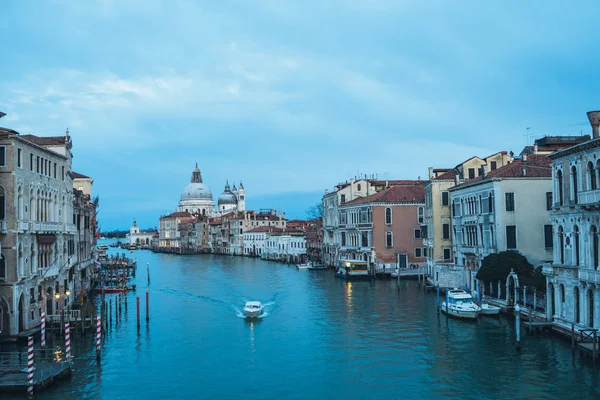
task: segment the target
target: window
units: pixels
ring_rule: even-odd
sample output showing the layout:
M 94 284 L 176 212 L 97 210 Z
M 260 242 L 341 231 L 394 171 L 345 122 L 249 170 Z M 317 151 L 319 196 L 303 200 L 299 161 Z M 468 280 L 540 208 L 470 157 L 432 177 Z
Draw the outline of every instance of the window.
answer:
M 388 247 L 388 248 L 393 246 L 393 234 L 391 231 L 387 231 L 386 234 L 386 247 Z
M 470 168 L 469 167 L 468 172 L 469 179 L 471 179 L 475 178 L 475 170 L 474 168 Z
M 505 193 L 506 211 L 515 211 L 515 204 L 514 193 L 510 192 L 511 193 Z
M 423 248 L 423 257 L 427 257 L 428 255 L 428 248 L 424 247 L 426 248 Z
M 444 248 L 443 251 L 443 259 L 446 260 L 450 260 L 451 258 L 451 252 L 450 248 Z
M 552 192 L 546 192 L 546 210 L 551 210 L 552 208 Z
M 516 250 L 517 248 L 516 227 L 517 226 L 506 226 L 506 243 L 507 250 Z
M 414 250 L 415 258 L 421 258 L 422 256 L 422 249 L 420 248 L 415 248 Z
M 62 181 L 66 180 L 65 179 L 65 173 L 64 166 L 61 167 Z
M 54 179 L 58 178 L 57 177 L 57 163 L 54 163 L 53 176 Z
M 421 234 L 421 230 L 419 229 L 415 229 L 414 232 L 414 239 L 420 239 L 422 238 Z
M 346 244 L 346 234 L 345 232 L 341 232 L 341 246 L 345 246 Z
M 558 201 L 560 206 L 564 205 L 563 204 L 563 175 L 561 170 L 558 170 L 556 174 L 557 179 L 558 193 Z
M 577 169 L 574 165 L 571 169 L 572 185 L 572 190 L 573 196 L 572 198 L 574 202 L 574 204 L 578 204 L 578 184 Z
M 340 200 L 341 203 L 345 203 L 346 201 L 346 199 L 345 194 L 342 194 Z
M 497 162 L 495 161 L 491 161 L 490 164 L 490 170 L 492 170 L 492 171 L 497 169 Z
M 22 168 L 22 149 L 18 148 L 20 149 L 17 149 L 17 166 L 18 168 Z
M 421 224 L 424 222 L 424 209 L 423 207 L 419 207 L 418 210 L 418 223 Z
M 34 304 L 35 302 L 35 293 L 34 288 L 30 288 L 30 304 Z
M 448 223 L 443 223 L 443 239 L 445 240 L 449 240 L 450 238 L 450 224 Z
M 492 192 L 489 193 L 488 201 L 488 205 L 489 213 L 493 213 L 494 209 L 493 203 L 494 197 Z
M 545 248 L 548 249 L 553 248 L 552 226 L 553 225 L 544 225 L 544 238 Z
M 0 279 L 6 279 L 6 264 L 5 259 L 3 255 L 0 255 Z
M 361 235 L 361 246 L 364 247 L 369 247 L 368 242 L 368 233 L 366 232 L 362 232 Z
M 388 208 L 385 209 L 385 221 L 386 225 L 391 225 L 392 223 L 392 209 L 388 207 Z
M 32 152 L 30 155 L 30 171 L 33 171 L 34 170 L 33 165 L 34 155 Z
M 449 193 L 450 192 L 444 191 L 441 193 L 442 197 L 442 206 L 448 206 L 449 204 Z
M 0 166 L 6 166 L 6 162 L 5 164 L 6 158 L 6 147 L 4 146 L 0 146 Z
M 40 171 L 40 158 L 38 155 L 36 158 L 36 173 L 39 173 Z
M 361 184 L 358 184 L 357 187 L 357 191 L 359 191 L 360 193 L 361 189 Z

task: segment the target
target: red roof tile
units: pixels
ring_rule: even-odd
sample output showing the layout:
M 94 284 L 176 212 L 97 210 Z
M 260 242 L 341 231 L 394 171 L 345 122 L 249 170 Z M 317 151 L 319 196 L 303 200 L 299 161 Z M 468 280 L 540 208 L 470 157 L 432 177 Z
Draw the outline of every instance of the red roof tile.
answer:
M 424 203 L 424 187 L 421 185 L 415 185 L 411 186 L 393 186 L 373 195 L 359 198 L 339 206 L 341 207 L 351 205 L 370 203 Z
M 251 233 L 270 232 L 280 232 L 284 230 L 282 229 L 277 227 L 271 226 L 261 226 L 245 232 L 247 233 Z
M 166 218 L 183 218 L 188 217 L 186 218 L 191 218 L 191 214 L 188 212 L 175 212 L 168 215 L 161 217 L 161 219 Z
M 91 178 L 85 175 L 77 173 L 78 172 L 72 172 L 73 178 L 87 179 L 91 179 Z
M 41 146 L 64 145 L 66 140 L 66 136 L 44 137 L 39 137 L 34 135 L 28 134 L 26 135 L 21 135 L 20 137 L 37 145 Z

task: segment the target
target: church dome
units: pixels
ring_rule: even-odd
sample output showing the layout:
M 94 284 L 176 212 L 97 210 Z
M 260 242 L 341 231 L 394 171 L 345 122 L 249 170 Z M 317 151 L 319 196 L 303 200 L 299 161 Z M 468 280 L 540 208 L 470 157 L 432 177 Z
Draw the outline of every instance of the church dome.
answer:
M 230 187 L 228 183 L 226 183 L 225 189 L 223 193 L 219 196 L 218 200 L 218 204 L 219 206 L 226 205 L 237 205 L 237 198 L 235 194 L 230 190 Z
M 205 199 L 212 200 L 212 194 L 208 187 L 204 184 L 199 182 L 192 182 L 186 186 L 181 195 L 181 200 L 194 200 Z

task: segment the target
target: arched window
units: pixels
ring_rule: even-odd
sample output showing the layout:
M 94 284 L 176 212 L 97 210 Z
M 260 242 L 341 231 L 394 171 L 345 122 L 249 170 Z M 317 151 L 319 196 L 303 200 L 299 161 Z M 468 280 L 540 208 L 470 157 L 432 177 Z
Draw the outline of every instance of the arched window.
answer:
M 574 204 L 578 204 L 578 185 L 577 172 L 577 168 L 574 166 L 572 166 L 571 171 L 572 195 L 573 194 L 572 200 L 574 201 Z
M 592 226 L 591 229 L 591 233 L 590 231 L 592 242 L 592 253 L 593 263 L 594 269 L 598 269 L 599 264 L 599 260 L 598 258 L 599 254 L 598 243 L 598 234 L 596 226 Z
M 359 191 L 360 193 L 361 189 L 361 184 L 357 184 L 357 191 Z
M 386 234 L 386 247 L 393 247 L 393 234 L 391 231 L 387 231 Z
M 0 220 L 4 220 L 5 218 L 5 192 L 4 188 L 0 186 Z
M 596 190 L 597 188 L 596 173 L 594 166 L 594 165 L 590 160 L 587 165 L 587 170 L 588 186 L 589 190 Z
M 580 265 L 580 245 L 579 230 L 578 226 L 574 226 L 573 232 L 574 238 L 575 261 L 575 265 L 578 266 Z
M 419 224 L 420 224 L 424 223 L 424 207 L 419 207 L 418 210 L 418 220 Z
M 387 225 L 391 225 L 392 223 L 392 209 L 389 207 L 388 206 L 385 210 L 385 222 Z
M 574 322 L 578 324 L 579 322 L 580 324 L 580 293 L 579 288 L 575 285 L 574 292 Z
M 559 240 L 560 261 L 561 264 L 564 265 L 564 232 L 562 226 L 560 226 L 558 230 Z
M 558 200 L 561 207 L 563 204 L 563 175 L 562 170 L 558 170 L 556 174 L 557 183 L 558 189 Z

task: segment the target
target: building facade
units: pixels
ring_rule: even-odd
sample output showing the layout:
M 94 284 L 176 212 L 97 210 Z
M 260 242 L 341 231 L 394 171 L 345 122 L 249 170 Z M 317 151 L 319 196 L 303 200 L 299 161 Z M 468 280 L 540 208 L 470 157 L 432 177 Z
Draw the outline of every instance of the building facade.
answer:
M 262 257 L 264 250 L 266 241 L 269 239 L 272 233 L 278 233 L 284 230 L 274 226 L 260 226 L 244 233 L 244 255 L 251 257 Z
M 263 254 L 260 258 L 271 260 L 292 263 L 303 263 L 306 259 L 306 238 L 304 233 L 298 231 L 288 232 L 284 230 L 279 232 L 271 232 L 270 236 L 266 239 Z
M 135 246 L 147 248 L 151 248 L 153 238 L 156 232 L 145 232 L 141 230 L 137 223 L 135 219 L 134 219 L 129 232 L 126 237 L 126 242 L 131 246 Z
M 324 263 L 323 226 L 322 219 L 316 219 L 314 220 L 308 221 L 309 223 L 305 230 L 306 235 L 307 255 L 308 259 L 318 264 Z
M 553 262 L 545 266 L 543 271 L 547 281 L 547 319 L 554 321 L 556 328 L 570 329 L 572 323 L 576 330 L 600 327 L 600 262 L 599 258 L 600 206 L 600 140 L 598 132 L 600 121 L 600 111 L 587 113 L 594 132 L 590 140 L 556 152 L 549 156 L 552 161 L 552 188 L 553 198 L 551 218 L 554 245 Z

